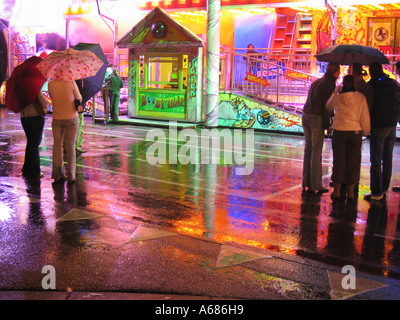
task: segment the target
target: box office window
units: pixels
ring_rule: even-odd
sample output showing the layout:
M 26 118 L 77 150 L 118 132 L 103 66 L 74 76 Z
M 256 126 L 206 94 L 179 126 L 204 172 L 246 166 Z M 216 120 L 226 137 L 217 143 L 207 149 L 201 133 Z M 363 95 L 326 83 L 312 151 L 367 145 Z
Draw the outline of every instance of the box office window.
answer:
M 140 87 L 146 89 L 181 89 L 186 87 L 187 71 L 187 55 L 169 56 L 154 56 L 148 55 L 146 56 L 141 56 L 139 61 L 142 61 L 140 75 L 141 73 L 142 78 L 140 82 Z

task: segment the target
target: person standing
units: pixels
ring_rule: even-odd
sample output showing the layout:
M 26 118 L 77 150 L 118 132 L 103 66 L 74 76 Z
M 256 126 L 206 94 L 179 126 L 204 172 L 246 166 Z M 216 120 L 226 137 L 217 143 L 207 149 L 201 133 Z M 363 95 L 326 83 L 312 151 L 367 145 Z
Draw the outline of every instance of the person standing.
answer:
M 110 109 L 111 119 L 116 121 L 117 119 L 118 121 L 119 113 L 120 91 L 121 88 L 123 88 L 123 82 L 121 78 L 119 77 L 118 70 L 114 68 L 113 72 L 106 80 L 109 84 L 108 95 L 109 93 L 110 105 Z
M 366 87 L 367 83 L 364 79 L 364 78 L 367 74 L 366 70 L 364 70 L 361 64 L 357 63 L 353 63 L 351 66 L 351 70 L 350 74 L 354 77 L 354 85 L 357 91 L 358 91 L 366 95 L 366 91 L 367 91 Z
M 71 81 L 51 80 L 48 85 L 48 90 L 53 106 L 53 117 L 52 126 L 54 143 L 53 146 L 53 157 L 52 178 L 56 181 L 60 181 L 65 180 L 64 167 L 63 146 L 65 145 L 66 149 L 67 163 L 67 169 L 66 167 L 68 181 L 76 181 L 76 152 L 75 148 L 78 128 L 78 113 L 75 107 L 75 100 L 83 101 L 81 95 L 75 81 Z
M 41 90 L 34 102 L 23 109 L 20 113 L 20 118 L 27 140 L 24 163 L 22 169 L 23 176 L 29 178 L 40 178 L 42 175 L 40 168 L 40 161 L 39 146 L 42 140 L 44 126 L 45 124 L 45 116 L 49 102 L 43 94 Z
M 76 153 L 81 154 L 86 152 L 87 151 L 82 149 L 83 140 L 83 136 L 84 118 L 84 113 L 78 113 L 78 128 L 76 144 L 75 149 L 76 149 Z
M 397 61 L 395 65 L 395 72 L 396 80 L 399 84 L 400 80 L 400 61 Z M 400 192 L 400 186 L 393 186 L 392 189 L 392 191 L 396 192 Z M 399 118 L 399 122 L 400 124 L 400 120 Z
M 252 44 L 248 44 L 247 49 L 246 53 L 245 51 L 245 56 L 243 57 L 247 64 L 247 72 L 256 75 L 257 71 L 258 64 L 257 60 L 260 59 L 262 59 L 262 55 L 260 55 L 260 53 L 254 50 L 254 45 Z
M 312 192 L 325 193 L 330 191 L 322 186 L 322 152 L 324 140 L 324 131 L 330 127 L 330 119 L 328 111 L 326 109 L 326 103 L 334 91 L 336 86 L 336 81 L 340 74 L 340 65 L 335 63 L 328 63 L 326 71 L 323 77 L 313 82 L 310 88 L 306 102 L 303 109 L 302 123 L 304 132 L 305 142 L 303 165 L 303 172 L 302 185 L 304 192 L 308 187 L 308 191 Z
M 371 79 L 367 84 L 367 98 L 370 111 L 371 123 L 370 148 L 370 185 L 371 193 L 364 196 L 364 200 L 380 200 L 384 198 L 389 187 L 392 173 L 392 162 L 393 152 L 396 136 L 396 126 L 399 120 L 400 112 L 400 88 L 399 84 L 384 73 L 381 64 L 373 63 L 369 67 Z
M 370 131 L 370 118 L 368 106 L 366 98 L 361 92 L 356 91 L 354 77 L 351 75 L 344 76 L 342 89 L 340 93 L 334 93 L 326 105 L 328 112 L 334 114 L 332 126 L 333 132 L 332 138 L 333 160 L 332 180 L 334 184 L 334 190 L 331 195 L 332 200 L 341 200 L 341 188 L 342 184 L 346 184 L 347 188 L 347 197 L 348 201 L 352 201 L 355 197 L 354 190 L 359 181 L 361 164 L 361 158 L 362 136 L 367 136 Z

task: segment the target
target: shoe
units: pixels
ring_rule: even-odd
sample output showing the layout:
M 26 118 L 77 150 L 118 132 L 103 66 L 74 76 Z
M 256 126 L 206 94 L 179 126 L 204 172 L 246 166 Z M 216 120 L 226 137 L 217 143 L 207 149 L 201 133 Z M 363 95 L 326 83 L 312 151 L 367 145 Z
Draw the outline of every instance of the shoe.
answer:
M 394 186 L 393 188 L 392 186 L 392 191 L 396 192 L 400 192 L 400 186 Z
M 68 178 L 65 176 L 60 178 L 54 179 L 54 182 L 63 182 Z
M 323 189 L 316 190 L 308 189 L 308 192 L 313 193 L 315 193 L 320 194 L 329 192 L 329 189 L 325 188 L 321 188 Z
M 24 178 L 31 179 L 41 179 L 44 175 L 45 173 L 44 172 L 40 172 L 40 174 L 35 176 L 34 176 L 27 174 L 23 173 L 22 175 Z
M 377 195 L 369 194 L 365 194 L 364 196 L 364 200 L 371 201 L 369 200 L 379 201 L 385 198 L 385 195 L 383 194 Z

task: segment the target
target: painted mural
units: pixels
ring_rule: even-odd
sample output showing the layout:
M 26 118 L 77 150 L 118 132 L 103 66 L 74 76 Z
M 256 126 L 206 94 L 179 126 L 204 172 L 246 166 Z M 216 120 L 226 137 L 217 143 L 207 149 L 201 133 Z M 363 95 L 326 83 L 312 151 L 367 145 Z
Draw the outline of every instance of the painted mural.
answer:
M 247 129 L 247 128 L 269 130 L 284 132 L 302 133 L 303 131 L 301 124 L 301 117 L 297 115 L 275 108 L 271 106 L 254 101 L 248 98 L 230 93 L 220 93 L 219 98 L 219 119 L 218 123 L 220 126 Z

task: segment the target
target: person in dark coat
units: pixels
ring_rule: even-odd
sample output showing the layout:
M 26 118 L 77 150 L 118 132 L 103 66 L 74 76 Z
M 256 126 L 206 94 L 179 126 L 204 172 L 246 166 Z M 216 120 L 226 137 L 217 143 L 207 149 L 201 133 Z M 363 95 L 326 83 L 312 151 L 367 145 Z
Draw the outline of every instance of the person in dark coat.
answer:
M 110 107 L 110 111 L 111 119 L 114 120 L 118 120 L 119 114 L 120 91 L 121 88 L 123 88 L 123 82 L 121 78 L 119 76 L 118 70 L 114 69 L 112 74 L 108 77 L 106 78 L 106 82 L 110 83 L 109 84 L 109 93 Z
M 302 185 L 304 192 L 307 187 L 309 192 L 325 193 L 330 191 L 322 186 L 322 152 L 324 141 L 324 131 L 330 127 L 330 116 L 326 108 L 326 104 L 336 87 L 336 81 L 340 74 L 340 65 L 335 63 L 328 63 L 325 75 L 321 78 L 313 82 L 310 88 L 306 102 L 303 109 L 302 122 L 305 139 L 305 144 L 303 164 L 303 176 Z
M 378 201 L 384 198 L 389 187 L 392 173 L 392 163 L 393 151 L 396 138 L 396 127 L 399 120 L 400 112 L 400 87 L 398 83 L 383 72 L 382 65 L 377 63 L 372 63 L 369 67 L 371 79 L 367 84 L 367 98 L 370 111 L 371 124 L 370 145 L 370 185 L 371 193 L 364 196 L 364 200 L 374 200 Z

